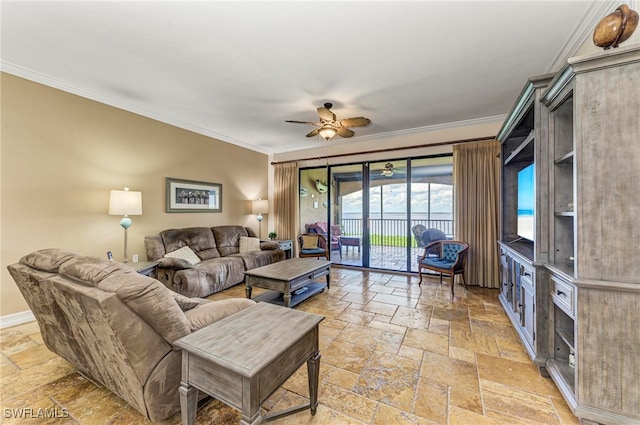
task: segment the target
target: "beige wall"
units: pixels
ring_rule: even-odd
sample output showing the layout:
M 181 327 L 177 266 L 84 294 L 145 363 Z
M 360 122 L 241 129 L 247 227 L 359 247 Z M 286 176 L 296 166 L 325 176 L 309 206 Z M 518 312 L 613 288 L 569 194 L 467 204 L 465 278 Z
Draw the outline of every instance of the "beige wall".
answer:
M 120 217 L 107 215 L 109 191 L 127 186 L 143 193 L 143 216 L 132 216 L 133 224 L 129 231 L 129 256 L 139 253 L 141 261 L 145 259 L 143 237 L 171 227 L 202 226 L 233 224 L 251 226 L 257 231 L 257 222 L 251 213 L 250 200 L 267 196 L 268 159 L 266 155 L 206 137 L 16 77 L 1 73 L 1 232 L 0 261 L 2 266 L 0 316 L 27 310 L 27 306 L 5 267 L 31 251 L 49 247 L 61 247 L 85 254 L 103 257 L 109 249 L 117 259 L 123 259 L 123 231 L 119 224 Z M 223 184 L 223 213 L 165 213 L 165 177 L 171 177 L 219 183 Z

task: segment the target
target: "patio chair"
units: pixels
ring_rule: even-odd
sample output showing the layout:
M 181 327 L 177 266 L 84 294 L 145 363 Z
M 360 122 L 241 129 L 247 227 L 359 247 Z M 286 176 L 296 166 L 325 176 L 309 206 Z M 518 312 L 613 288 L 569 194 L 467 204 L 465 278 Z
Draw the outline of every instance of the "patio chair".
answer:
M 464 273 L 464 267 L 469 245 L 464 242 L 447 240 L 439 240 L 431 243 L 425 247 L 424 252 L 418 262 L 418 267 L 420 280 L 419 285 L 422 283 L 422 270 L 425 269 L 434 271 L 440 273 L 440 284 L 442 284 L 442 277 L 445 273 L 450 276 L 451 286 L 451 294 L 454 295 L 454 289 L 455 275 L 459 274 L 462 275 L 463 285 L 467 289 Z M 437 256 L 433 257 L 429 256 L 431 252 L 437 252 Z
M 423 247 L 425 246 L 422 240 L 422 234 L 427 230 L 425 226 L 421 224 L 417 224 L 413 226 L 412 227 L 412 232 L 416 241 L 418 247 Z
M 326 237 L 320 233 L 305 233 L 297 235 L 297 237 L 300 248 L 298 258 L 319 258 L 323 257 L 329 260 L 329 246 Z

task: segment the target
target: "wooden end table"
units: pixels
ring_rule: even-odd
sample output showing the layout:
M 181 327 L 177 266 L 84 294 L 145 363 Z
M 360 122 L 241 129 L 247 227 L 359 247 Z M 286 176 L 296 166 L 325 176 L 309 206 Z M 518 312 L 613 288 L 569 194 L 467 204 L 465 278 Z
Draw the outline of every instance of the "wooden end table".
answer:
M 309 409 L 312 415 L 316 414 L 320 363 L 319 342 L 319 323 L 323 320 L 323 316 L 264 303 L 259 303 L 178 340 L 173 344 L 182 349 L 182 380 L 179 390 L 183 425 L 194 425 L 197 411 L 198 389 L 243 412 L 240 425 L 257 425 L 263 420 L 268 420 Z M 260 405 L 275 391 L 306 361 L 307 365 L 310 403 L 264 417 L 260 416 Z
M 245 271 L 246 297 L 251 298 L 253 287 L 257 287 L 271 290 L 254 298 L 257 300 L 292 307 L 330 286 L 330 274 L 332 262 L 328 260 L 305 258 L 293 258 Z M 326 284 L 313 282 L 317 279 L 326 275 Z

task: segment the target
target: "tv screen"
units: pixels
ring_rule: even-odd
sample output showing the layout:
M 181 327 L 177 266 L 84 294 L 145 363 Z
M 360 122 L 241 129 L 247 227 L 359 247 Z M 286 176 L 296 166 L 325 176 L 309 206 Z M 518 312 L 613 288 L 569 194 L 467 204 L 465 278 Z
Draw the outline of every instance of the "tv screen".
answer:
M 518 236 L 534 242 L 534 216 L 535 188 L 534 163 L 518 172 L 518 192 L 517 215 L 517 232 Z

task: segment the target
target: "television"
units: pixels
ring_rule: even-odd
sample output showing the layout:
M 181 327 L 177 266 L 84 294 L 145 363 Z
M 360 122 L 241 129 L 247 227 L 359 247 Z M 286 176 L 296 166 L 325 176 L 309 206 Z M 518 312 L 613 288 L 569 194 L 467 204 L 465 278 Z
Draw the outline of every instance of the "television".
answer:
M 517 192 L 518 196 L 517 205 L 517 235 L 521 238 L 534 241 L 534 215 L 535 193 L 535 181 L 534 164 L 532 163 L 518 172 L 518 179 Z

